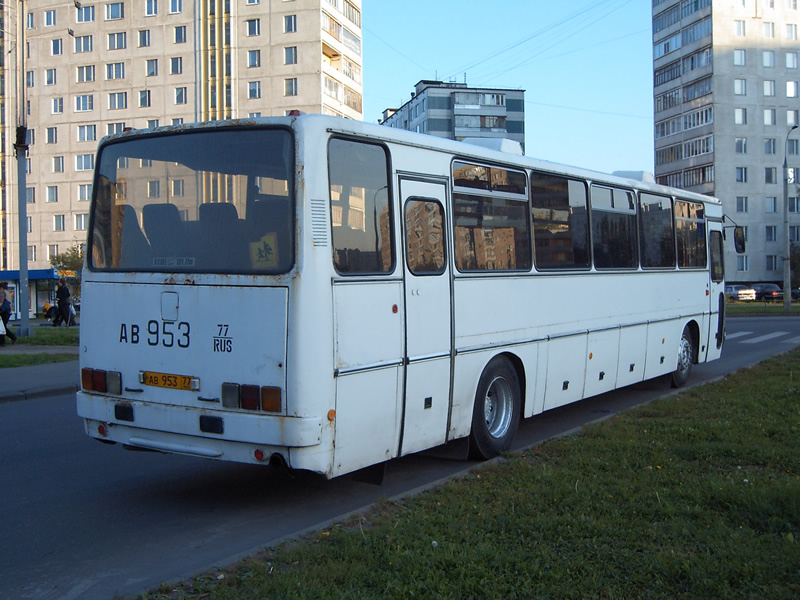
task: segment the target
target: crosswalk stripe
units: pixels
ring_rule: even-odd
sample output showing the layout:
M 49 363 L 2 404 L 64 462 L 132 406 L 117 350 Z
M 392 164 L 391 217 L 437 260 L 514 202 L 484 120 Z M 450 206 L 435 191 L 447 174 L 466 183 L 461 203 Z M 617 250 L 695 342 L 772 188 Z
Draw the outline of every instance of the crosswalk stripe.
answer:
M 746 331 L 739 331 L 739 332 L 728 334 L 726 335 L 726 339 L 729 340 L 735 339 L 739 337 L 750 335 L 754 332 Z
M 782 343 L 784 343 L 796 345 L 800 345 L 800 337 L 795 337 L 785 340 L 781 340 Z
M 748 344 L 754 344 L 759 343 L 781 337 L 789 334 L 789 332 L 778 331 L 768 334 L 760 336 L 756 338 L 745 340 L 739 343 Z

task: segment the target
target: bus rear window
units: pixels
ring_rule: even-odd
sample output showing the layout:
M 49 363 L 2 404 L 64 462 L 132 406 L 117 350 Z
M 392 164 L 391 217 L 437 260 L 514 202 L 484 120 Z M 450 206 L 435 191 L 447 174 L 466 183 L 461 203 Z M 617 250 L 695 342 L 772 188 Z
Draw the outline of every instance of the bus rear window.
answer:
M 280 273 L 288 271 L 294 263 L 294 216 L 293 146 L 291 133 L 284 129 L 258 129 L 240 130 L 211 129 L 201 131 L 125 138 L 102 147 L 98 159 L 90 235 L 90 267 L 95 270 L 170 272 Z

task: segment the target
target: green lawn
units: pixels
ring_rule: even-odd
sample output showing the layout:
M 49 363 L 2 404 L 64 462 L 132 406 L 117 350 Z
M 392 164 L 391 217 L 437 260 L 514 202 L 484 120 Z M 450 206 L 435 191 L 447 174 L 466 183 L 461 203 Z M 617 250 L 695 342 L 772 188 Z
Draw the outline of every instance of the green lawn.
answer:
M 799 598 L 800 590 L 800 382 L 794 382 L 795 369 L 800 379 L 800 350 L 712 383 L 585 427 L 580 434 L 555 440 L 473 470 L 469 475 L 407 500 L 382 503 L 365 514 L 277 548 L 270 548 L 226 571 L 219 570 L 180 584 L 141 595 L 141 599 L 258 600 L 269 598 L 664 598 Z

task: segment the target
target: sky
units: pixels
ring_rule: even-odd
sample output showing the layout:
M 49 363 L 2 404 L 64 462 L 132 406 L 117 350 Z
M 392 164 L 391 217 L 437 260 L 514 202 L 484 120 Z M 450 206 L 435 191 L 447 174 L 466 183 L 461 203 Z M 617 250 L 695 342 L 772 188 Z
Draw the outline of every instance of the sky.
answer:
M 525 90 L 526 154 L 532 157 L 609 173 L 616 170 L 653 172 L 653 115 L 651 2 L 642 0 L 578 0 L 566 3 L 555 0 L 406 0 L 397 3 L 384 0 L 362 0 L 364 120 L 377 123 L 385 108 L 397 108 L 410 99 L 415 83 L 424 79 L 460 82 L 476 87 L 496 87 Z

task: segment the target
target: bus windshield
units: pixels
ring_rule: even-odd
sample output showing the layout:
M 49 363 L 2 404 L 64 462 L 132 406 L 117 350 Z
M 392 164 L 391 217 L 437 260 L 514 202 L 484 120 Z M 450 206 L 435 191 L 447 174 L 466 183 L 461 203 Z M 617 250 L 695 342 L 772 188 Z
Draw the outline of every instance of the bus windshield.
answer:
M 285 273 L 294 265 L 293 170 L 294 161 L 293 138 L 290 130 L 281 128 L 199 130 L 176 135 L 166 131 L 163 135 L 123 138 L 103 145 L 99 151 L 91 220 L 89 263 L 91 269 L 101 271 L 244 273 Z

